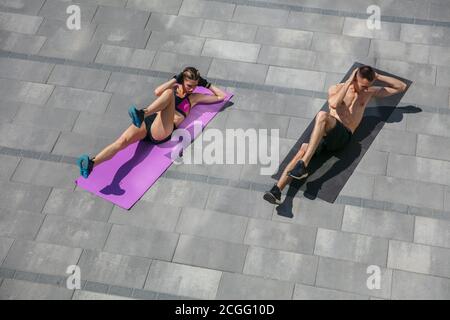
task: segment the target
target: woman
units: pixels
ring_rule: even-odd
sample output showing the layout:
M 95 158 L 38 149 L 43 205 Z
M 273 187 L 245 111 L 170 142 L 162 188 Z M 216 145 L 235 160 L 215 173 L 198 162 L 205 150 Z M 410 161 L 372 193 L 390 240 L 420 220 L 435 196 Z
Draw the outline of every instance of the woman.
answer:
M 128 111 L 133 123 L 117 140 L 105 148 L 92 159 L 87 155 L 82 155 L 77 161 L 82 177 L 87 178 L 95 166 L 110 159 L 121 150 L 134 143 L 140 140 L 148 141 L 154 144 L 159 144 L 170 140 L 172 133 L 187 116 L 192 108 L 197 104 L 202 103 L 212 103 L 222 101 L 226 95 L 223 91 L 211 84 L 201 77 L 199 71 L 193 67 L 186 67 L 181 73 L 175 76 L 170 80 L 156 88 L 154 92 L 158 98 L 146 108 L 138 110 L 132 105 Z M 206 95 L 198 93 L 193 93 L 197 85 L 205 87 L 212 91 L 213 95 Z

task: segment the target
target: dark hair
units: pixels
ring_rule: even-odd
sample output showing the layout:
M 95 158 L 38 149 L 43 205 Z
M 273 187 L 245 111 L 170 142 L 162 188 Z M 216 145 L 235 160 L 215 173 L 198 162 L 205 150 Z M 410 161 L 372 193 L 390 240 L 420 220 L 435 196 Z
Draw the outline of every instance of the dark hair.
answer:
M 200 73 L 196 68 L 192 67 L 185 67 L 183 71 L 183 80 L 185 79 L 198 81 L 200 78 Z
M 372 67 L 371 67 L 367 65 L 360 67 L 358 71 L 359 75 L 363 78 L 366 79 L 371 82 L 372 81 L 374 80 L 375 76 L 375 72 Z

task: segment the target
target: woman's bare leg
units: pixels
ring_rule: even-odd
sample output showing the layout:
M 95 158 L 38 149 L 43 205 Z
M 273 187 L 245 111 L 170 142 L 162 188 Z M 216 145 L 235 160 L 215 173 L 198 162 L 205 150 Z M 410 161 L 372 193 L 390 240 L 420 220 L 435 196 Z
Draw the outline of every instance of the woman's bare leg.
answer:
M 174 125 L 175 109 L 175 99 L 173 94 L 173 90 L 168 89 L 158 98 L 162 98 L 158 103 L 162 106 L 160 111 L 153 122 L 151 129 L 152 136 L 157 140 L 161 140 L 167 137 L 172 133 Z
M 166 89 L 159 97 L 148 106 L 142 110 L 144 110 L 145 117 L 155 113 L 163 110 L 167 108 L 170 98 L 174 99 L 174 94 L 173 89 Z M 173 122 L 173 118 L 172 116 L 172 120 Z
M 306 152 L 308 145 L 307 143 L 303 143 L 299 151 L 289 163 L 286 167 L 280 179 L 277 183 L 277 187 L 278 186 L 280 190 L 283 190 L 287 184 L 289 184 L 292 180 L 293 179 L 286 174 L 293 169 L 298 161 L 302 159 Z
M 125 148 L 129 145 L 145 138 L 147 133 L 145 124 L 144 122 L 140 128 L 138 128 L 132 125 L 127 129 L 124 132 L 117 140 L 105 148 L 99 153 L 95 157 L 93 160 L 95 166 L 101 163 L 110 159 L 121 150 Z

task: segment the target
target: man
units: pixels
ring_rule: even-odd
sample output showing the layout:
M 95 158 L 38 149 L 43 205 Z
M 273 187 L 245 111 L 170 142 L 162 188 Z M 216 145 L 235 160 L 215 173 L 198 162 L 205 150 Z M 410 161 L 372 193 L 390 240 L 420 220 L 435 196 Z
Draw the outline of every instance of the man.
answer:
M 329 151 L 335 151 L 344 147 L 350 140 L 352 136 L 362 119 L 366 107 L 369 101 L 375 97 L 385 97 L 406 91 L 407 86 L 405 83 L 392 77 L 377 74 L 371 66 L 363 66 L 354 70 L 349 78 L 345 83 L 341 83 L 331 86 L 328 91 L 328 99 L 329 111 L 319 111 L 315 118 L 315 124 L 310 139 L 309 143 L 303 143 L 299 151 L 287 166 L 278 182 L 273 186 L 271 190 L 265 193 L 264 199 L 274 204 L 281 204 L 281 192 L 288 183 L 295 179 L 299 180 L 308 176 L 308 166 L 312 157 L 325 148 Z M 372 86 L 376 79 L 387 84 L 387 86 L 379 87 Z

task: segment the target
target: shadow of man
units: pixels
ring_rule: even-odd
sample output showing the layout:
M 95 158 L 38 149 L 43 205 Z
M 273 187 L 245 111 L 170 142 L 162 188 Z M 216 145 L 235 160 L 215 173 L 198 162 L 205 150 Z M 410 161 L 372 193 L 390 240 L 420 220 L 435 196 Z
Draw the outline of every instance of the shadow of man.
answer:
M 325 182 L 335 177 L 355 163 L 355 167 L 368 149 L 378 133 L 385 123 L 397 123 L 403 120 L 403 114 L 410 113 L 417 113 L 422 111 L 420 108 L 410 105 L 402 107 L 388 106 L 379 106 L 366 108 L 363 119 L 353 135 L 349 144 L 341 150 L 334 152 L 329 152 L 325 150 L 313 157 L 308 167 L 309 175 L 306 179 L 300 180 L 293 180 L 290 184 L 285 199 L 276 209 L 278 214 L 285 217 L 293 217 L 292 207 L 294 198 L 300 189 L 305 185 L 304 192 L 304 196 L 309 199 L 315 199 Z M 304 183 L 311 178 L 315 179 L 312 181 Z M 333 158 L 339 159 L 336 161 L 329 161 Z

